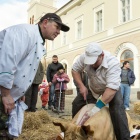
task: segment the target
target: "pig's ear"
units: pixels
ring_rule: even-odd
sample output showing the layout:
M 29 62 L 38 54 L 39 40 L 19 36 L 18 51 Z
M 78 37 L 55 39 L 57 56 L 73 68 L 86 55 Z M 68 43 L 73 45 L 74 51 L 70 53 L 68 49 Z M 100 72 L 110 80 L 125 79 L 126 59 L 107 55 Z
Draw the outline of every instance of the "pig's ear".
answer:
M 66 131 L 68 127 L 68 123 L 62 122 L 56 122 L 56 121 L 52 123 L 56 126 L 60 126 L 62 132 L 65 132 Z
M 87 135 L 83 129 L 81 128 L 83 127 L 80 127 L 76 128 L 80 130 L 78 131 L 80 135 L 86 139 L 87 139 Z
M 94 133 L 93 129 L 92 131 L 90 125 L 86 125 L 88 126 L 84 125 L 80 127 L 84 130 L 84 131 L 86 135 L 93 135 Z

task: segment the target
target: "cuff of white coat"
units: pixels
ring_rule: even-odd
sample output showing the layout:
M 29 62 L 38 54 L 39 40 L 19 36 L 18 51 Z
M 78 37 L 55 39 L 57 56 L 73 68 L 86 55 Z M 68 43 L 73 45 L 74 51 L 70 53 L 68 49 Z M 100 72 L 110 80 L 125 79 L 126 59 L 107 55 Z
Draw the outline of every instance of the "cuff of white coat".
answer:
M 11 89 L 13 84 L 14 75 L 13 75 L 9 73 L 0 73 L 0 86 L 2 86 L 8 89 Z
M 100 98 L 96 103 L 96 107 L 100 108 L 100 109 L 106 105 Z

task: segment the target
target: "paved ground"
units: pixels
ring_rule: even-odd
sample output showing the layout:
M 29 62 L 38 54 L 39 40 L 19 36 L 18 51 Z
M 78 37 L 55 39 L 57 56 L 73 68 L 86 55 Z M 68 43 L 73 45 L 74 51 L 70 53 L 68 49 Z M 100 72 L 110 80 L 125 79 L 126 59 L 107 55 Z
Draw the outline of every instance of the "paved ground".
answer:
M 130 102 L 133 102 L 138 101 L 137 96 L 137 94 L 136 93 L 132 93 L 131 95 L 130 93 Z M 140 100 L 139 99 L 139 101 L 140 101 Z
M 66 99 L 65 104 L 66 102 L 65 109 L 65 113 L 58 113 L 60 114 L 56 113 L 55 113 L 51 110 L 47 110 L 47 112 L 51 115 L 49 116 L 58 117 L 67 116 L 71 116 L 72 115 L 71 111 L 72 113 L 71 109 L 72 111 L 72 101 L 74 100 L 75 96 L 73 95 L 66 95 L 65 101 Z M 37 108 L 40 109 L 41 109 L 41 102 L 39 98 L 38 99 Z
M 65 101 L 66 104 L 65 109 L 65 113 L 58 113 L 60 114 L 52 112 L 51 110 L 47 110 L 47 111 L 50 115 L 51 116 L 55 117 L 59 117 L 59 118 L 67 116 L 71 116 L 72 115 L 71 111 L 72 113 L 72 102 L 74 99 L 76 95 L 77 94 L 72 94 L 74 95 L 66 95 L 66 103 Z M 133 103 L 139 101 L 140 101 L 140 100 L 137 99 L 137 94 L 131 94 L 130 99 L 130 108 L 132 112 L 133 110 Z M 38 99 L 37 107 L 40 111 L 41 108 L 41 105 L 40 96 Z

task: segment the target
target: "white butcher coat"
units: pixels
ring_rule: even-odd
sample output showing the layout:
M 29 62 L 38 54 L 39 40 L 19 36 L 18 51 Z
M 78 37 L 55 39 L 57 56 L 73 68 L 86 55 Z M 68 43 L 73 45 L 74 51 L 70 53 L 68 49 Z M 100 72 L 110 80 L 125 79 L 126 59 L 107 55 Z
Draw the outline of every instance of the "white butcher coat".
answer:
M 39 63 L 39 62 L 42 57 L 46 52 L 44 47 L 43 44 L 43 40 L 40 34 L 38 25 L 22 24 L 18 25 L 12 26 L 0 32 L 0 85 L 8 89 L 10 89 L 10 93 L 12 97 L 13 97 L 15 101 L 24 95 L 29 86 L 31 85 L 35 76 Z

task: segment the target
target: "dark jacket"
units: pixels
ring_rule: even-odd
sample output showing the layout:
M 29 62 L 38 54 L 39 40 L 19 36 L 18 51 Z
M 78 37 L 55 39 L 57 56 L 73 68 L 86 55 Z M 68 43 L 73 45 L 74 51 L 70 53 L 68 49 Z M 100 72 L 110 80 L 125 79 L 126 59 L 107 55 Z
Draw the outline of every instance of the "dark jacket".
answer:
M 62 67 L 62 64 L 58 62 L 59 63 L 53 63 L 53 62 L 49 64 L 47 69 L 47 73 L 46 76 L 47 74 L 47 79 L 48 83 L 51 82 L 52 82 L 52 80 L 55 73 L 56 75 L 57 70 L 61 65 Z
M 128 68 L 127 78 L 128 78 L 129 85 L 132 85 L 134 82 L 136 78 L 135 77 L 134 72 L 130 69 Z M 121 69 L 123 68 L 122 66 Z M 121 77 L 122 79 L 122 74 Z
M 40 61 L 37 72 L 34 79 L 33 84 L 41 84 L 42 82 L 42 81 L 44 74 L 43 66 L 41 62 Z

